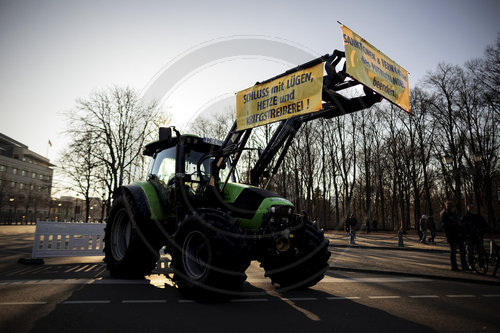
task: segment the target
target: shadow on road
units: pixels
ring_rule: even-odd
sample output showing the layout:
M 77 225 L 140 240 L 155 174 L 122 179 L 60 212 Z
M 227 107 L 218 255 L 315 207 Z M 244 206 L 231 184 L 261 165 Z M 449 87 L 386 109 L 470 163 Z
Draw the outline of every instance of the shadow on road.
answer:
M 100 331 L 128 332 L 133 331 L 162 332 L 166 331 L 175 332 L 302 332 L 321 330 L 325 332 L 344 331 L 358 331 L 386 332 L 403 330 L 407 332 L 424 332 L 432 330 L 428 327 L 411 322 L 348 299 L 336 300 L 327 300 L 336 296 L 315 288 L 281 293 L 268 283 L 249 284 L 245 283 L 242 288 L 242 296 L 224 302 L 210 303 L 199 303 L 184 299 L 175 287 L 167 286 L 159 288 L 151 284 L 92 284 L 76 286 L 69 296 L 52 305 L 52 310 L 34 323 L 32 332 L 61 331 L 79 332 Z

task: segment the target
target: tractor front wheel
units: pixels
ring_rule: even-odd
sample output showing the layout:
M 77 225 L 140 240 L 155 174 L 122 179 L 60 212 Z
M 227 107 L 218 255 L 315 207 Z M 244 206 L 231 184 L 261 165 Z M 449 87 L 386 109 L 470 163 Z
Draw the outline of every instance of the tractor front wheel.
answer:
M 210 212 L 188 216 L 182 223 L 176 233 L 171 266 L 174 271 L 174 280 L 184 294 L 199 298 L 213 296 L 232 295 L 246 279 L 245 269 L 250 265 L 247 252 L 243 242 L 243 237 L 234 221 L 219 214 Z
M 107 268 L 110 272 L 111 276 L 118 278 L 142 278 L 146 275 L 149 275 L 156 266 L 159 255 L 160 243 L 158 234 L 153 231 L 152 223 L 146 217 L 140 216 L 136 212 L 131 198 L 127 194 L 123 193 L 114 200 L 108 219 L 105 234 L 105 247 L 104 249 Z
M 331 254 L 328 250 L 328 241 L 324 236 L 323 232 L 313 223 L 308 220 L 305 223 L 303 237 L 299 244 L 295 244 L 295 249 L 291 249 L 284 253 L 275 252 L 270 254 L 263 258 L 261 265 L 265 271 L 265 276 L 270 278 L 273 284 L 278 283 L 281 288 L 292 289 L 306 288 L 314 285 L 322 279 L 329 266 L 328 261 Z

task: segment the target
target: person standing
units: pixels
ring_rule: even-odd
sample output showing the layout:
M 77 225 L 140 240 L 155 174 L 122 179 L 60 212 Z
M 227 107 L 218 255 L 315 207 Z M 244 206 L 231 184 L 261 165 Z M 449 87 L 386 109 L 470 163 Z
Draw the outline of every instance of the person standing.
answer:
M 478 213 L 474 213 L 474 208 L 473 204 L 468 204 L 466 213 L 461 219 L 461 223 L 463 226 L 465 233 L 465 239 L 473 244 L 482 244 L 484 238 L 484 234 L 487 230 L 488 226 L 486 222 L 482 216 Z
M 350 222 L 351 227 L 351 231 L 355 236 L 356 230 L 356 229 L 358 222 L 355 216 L 353 215 L 355 214 L 351 214 L 351 224 Z
M 420 220 L 420 229 L 421 233 L 420 242 L 422 243 L 426 243 L 427 231 L 427 215 L 423 214 Z
M 471 204 L 467 204 L 467 211 L 460 221 L 462 227 L 464 232 L 464 239 L 467 245 L 468 246 L 476 249 L 484 255 L 486 255 L 484 247 L 484 234 L 488 227 L 486 222 L 479 213 L 474 213 L 474 206 Z M 474 261 L 473 252 L 468 251 L 468 255 L 467 259 L 471 267 Z
M 449 200 L 445 202 L 445 207 L 441 214 L 441 222 L 444 229 L 445 235 L 450 247 L 450 256 L 451 270 L 455 271 L 459 270 L 457 265 L 456 256 L 457 249 L 459 250 L 462 270 L 466 271 L 469 270 L 467 264 L 465 250 L 460 228 L 459 220 L 457 216 L 455 203 Z

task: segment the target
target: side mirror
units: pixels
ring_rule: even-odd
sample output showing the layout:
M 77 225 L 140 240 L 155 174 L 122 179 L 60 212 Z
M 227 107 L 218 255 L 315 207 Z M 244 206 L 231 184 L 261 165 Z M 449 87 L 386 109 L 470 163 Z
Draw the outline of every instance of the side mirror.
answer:
M 171 141 L 172 137 L 172 129 L 170 128 L 160 127 L 159 130 L 159 141 Z

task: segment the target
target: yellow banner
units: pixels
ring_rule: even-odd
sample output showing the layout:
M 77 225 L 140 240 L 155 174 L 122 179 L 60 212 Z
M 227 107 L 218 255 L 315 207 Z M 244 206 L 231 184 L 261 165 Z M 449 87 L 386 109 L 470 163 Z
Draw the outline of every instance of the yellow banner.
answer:
M 381 95 L 388 100 L 410 113 L 409 100 L 409 87 L 408 72 L 387 56 L 351 30 L 341 24 L 345 46 L 346 62 L 346 72 L 356 80 Z
M 242 130 L 278 121 L 289 118 L 293 116 L 305 114 L 322 109 L 322 98 L 323 74 L 324 62 L 312 67 L 279 78 L 264 84 L 259 84 L 244 90 L 237 93 L 236 97 L 237 119 L 237 130 Z

